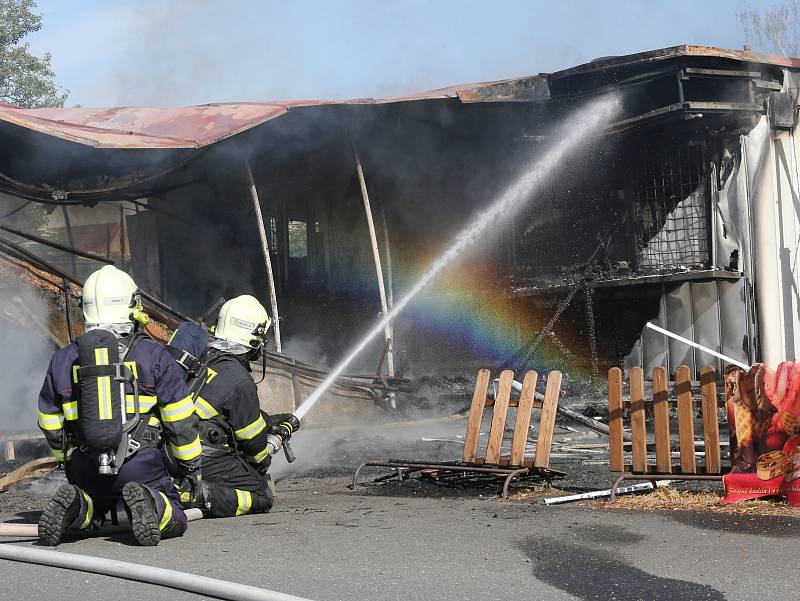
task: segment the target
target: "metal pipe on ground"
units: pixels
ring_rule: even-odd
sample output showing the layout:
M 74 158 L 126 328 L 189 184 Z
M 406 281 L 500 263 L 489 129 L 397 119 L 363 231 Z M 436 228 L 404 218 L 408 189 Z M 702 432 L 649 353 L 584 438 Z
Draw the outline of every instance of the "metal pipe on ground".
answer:
M 141 582 L 231 601 L 310 601 L 305 598 L 251 586 L 174 570 L 97 557 L 10 545 L 0 545 L 0 559 L 60 568 L 109 576 L 122 579 Z

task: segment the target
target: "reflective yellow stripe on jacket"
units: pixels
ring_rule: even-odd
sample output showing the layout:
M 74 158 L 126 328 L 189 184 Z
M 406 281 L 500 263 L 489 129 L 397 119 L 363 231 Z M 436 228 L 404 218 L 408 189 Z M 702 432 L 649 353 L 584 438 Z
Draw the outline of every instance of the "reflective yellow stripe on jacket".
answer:
M 197 397 L 194 402 L 195 406 L 195 411 L 198 416 L 202 419 L 210 419 L 220 414 L 211 404 L 201 397 Z
M 60 449 L 51 449 L 54 458 L 59 461 L 64 462 L 65 458 L 64 452 Z M 66 459 L 69 460 L 75 448 L 75 447 L 71 446 L 67 448 Z
M 252 463 L 257 464 L 261 462 L 269 456 L 270 452 L 269 446 L 267 446 L 261 452 L 254 456 L 248 456 L 247 459 Z
M 139 394 L 139 403 L 140 413 L 145 413 L 152 409 L 157 403 L 157 396 Z M 126 413 L 135 413 L 135 409 L 134 394 L 125 394 L 126 402 Z
M 78 412 L 77 401 L 71 401 L 69 402 L 62 403 L 62 407 L 64 415 L 66 421 L 74 421 L 78 419 Z
M 41 429 L 51 431 L 60 429 L 63 427 L 64 415 L 61 413 L 46 413 L 39 411 L 38 424 Z
M 163 422 L 176 422 L 190 417 L 195 411 L 195 406 L 190 395 L 189 395 L 179 401 L 165 405 L 159 408 L 159 411 Z
M 235 438 L 238 440 L 249 440 L 253 438 L 266 428 L 266 423 L 262 415 L 259 414 L 258 418 L 250 424 L 240 429 L 234 431 Z
M 183 445 L 176 445 L 170 442 L 170 448 L 172 449 L 174 458 L 181 461 L 189 461 L 199 456 L 202 451 L 199 435 L 196 436 L 194 441 Z

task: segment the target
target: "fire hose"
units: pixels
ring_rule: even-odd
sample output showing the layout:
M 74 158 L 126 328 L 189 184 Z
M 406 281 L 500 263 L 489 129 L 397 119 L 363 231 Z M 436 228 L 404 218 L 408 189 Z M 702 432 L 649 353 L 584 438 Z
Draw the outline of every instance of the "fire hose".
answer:
M 38 524 L 32 524 L 0 523 L 0 537 L 38 538 Z M 100 528 L 102 529 L 91 531 L 86 531 L 98 536 L 103 536 L 114 533 L 126 531 L 130 529 L 128 524 L 121 524 Z M 204 518 L 200 509 L 187 509 L 185 512 L 188 521 L 195 521 Z
M 92 573 L 151 584 L 231 601 L 310 601 L 305 598 L 269 590 L 189 573 L 98 557 L 31 548 L 13 545 L 0 545 L 0 559 Z

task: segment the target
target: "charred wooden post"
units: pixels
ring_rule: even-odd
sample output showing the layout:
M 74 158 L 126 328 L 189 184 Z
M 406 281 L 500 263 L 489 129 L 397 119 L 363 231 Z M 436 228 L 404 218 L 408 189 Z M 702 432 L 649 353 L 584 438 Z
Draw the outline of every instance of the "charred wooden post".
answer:
M 121 255 L 120 260 L 120 265 L 124 267 L 125 261 L 126 248 L 125 237 L 126 239 L 125 230 L 124 209 L 121 204 L 119 209 L 120 217 L 120 228 L 119 232 L 120 242 L 120 251 Z
M 353 150 L 365 211 L 378 284 L 382 313 L 385 316 L 389 314 L 389 310 L 380 255 L 370 202 L 362 166 L 355 144 L 353 144 Z M 385 349 L 387 372 L 390 378 L 395 376 L 394 365 L 393 334 L 393 326 L 387 319 L 384 329 L 386 344 L 386 351 Z M 396 401 L 393 394 L 390 394 L 390 403 L 392 408 L 396 408 Z
M 268 294 L 270 302 L 275 335 L 276 349 L 278 353 L 282 353 L 282 347 L 278 309 L 272 265 L 268 243 L 258 193 L 249 163 L 245 158 L 244 164 L 247 176 L 250 194 L 253 204 L 263 253 L 268 285 Z
M 65 318 L 69 342 L 73 342 L 74 338 L 71 317 L 70 285 L 69 281 L 66 279 L 62 279 L 65 305 Z
M 67 205 L 62 205 L 62 211 L 64 219 L 68 243 L 71 248 L 75 249 L 75 244 L 69 216 Z M 70 253 L 71 261 L 72 274 L 77 275 L 77 263 L 75 253 Z

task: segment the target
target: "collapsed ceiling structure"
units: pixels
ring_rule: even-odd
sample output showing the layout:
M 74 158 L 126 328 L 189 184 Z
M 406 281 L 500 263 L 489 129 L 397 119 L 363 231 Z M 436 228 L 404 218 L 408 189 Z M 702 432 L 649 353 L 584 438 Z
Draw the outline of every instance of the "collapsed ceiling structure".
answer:
M 125 219 L 131 248 L 130 270 L 142 287 L 185 313 L 198 316 L 217 297 L 249 292 L 267 300 L 265 273 L 249 189 L 251 171 L 265 222 L 283 328 L 296 350 L 313 344 L 312 361 L 334 361 L 380 310 L 371 247 L 353 156 L 357 149 L 371 198 L 389 294 L 403 289 L 459 229 L 551 144 L 554 126 L 572 118 L 600 94 L 618 94 L 624 107 L 599 146 L 587 145 L 520 214 L 500 224 L 477 252 L 435 286 L 424 306 L 397 320 L 395 339 L 401 371 L 420 374 L 455 369 L 470 371 L 474 362 L 545 368 L 548 347 L 557 358 L 592 373 L 626 361 L 647 367 L 716 364 L 717 359 L 641 328 L 648 319 L 738 360 L 750 362 L 773 355 L 799 335 L 793 245 L 796 235 L 775 217 L 769 231 L 757 228 L 756 201 L 789 186 L 789 198 L 796 198 L 798 175 L 794 147 L 797 59 L 695 46 L 679 46 L 626 56 L 605 58 L 559 72 L 490 83 L 457 86 L 392 100 L 314 101 L 228 103 L 179 108 L 33 109 L 0 106 L 0 191 L 30 201 L 69 206 L 133 200 L 143 210 Z M 781 180 L 777 147 L 789 158 Z M 759 295 L 782 299 L 776 313 Z M 383 349 L 376 346 L 368 356 L 372 366 Z

